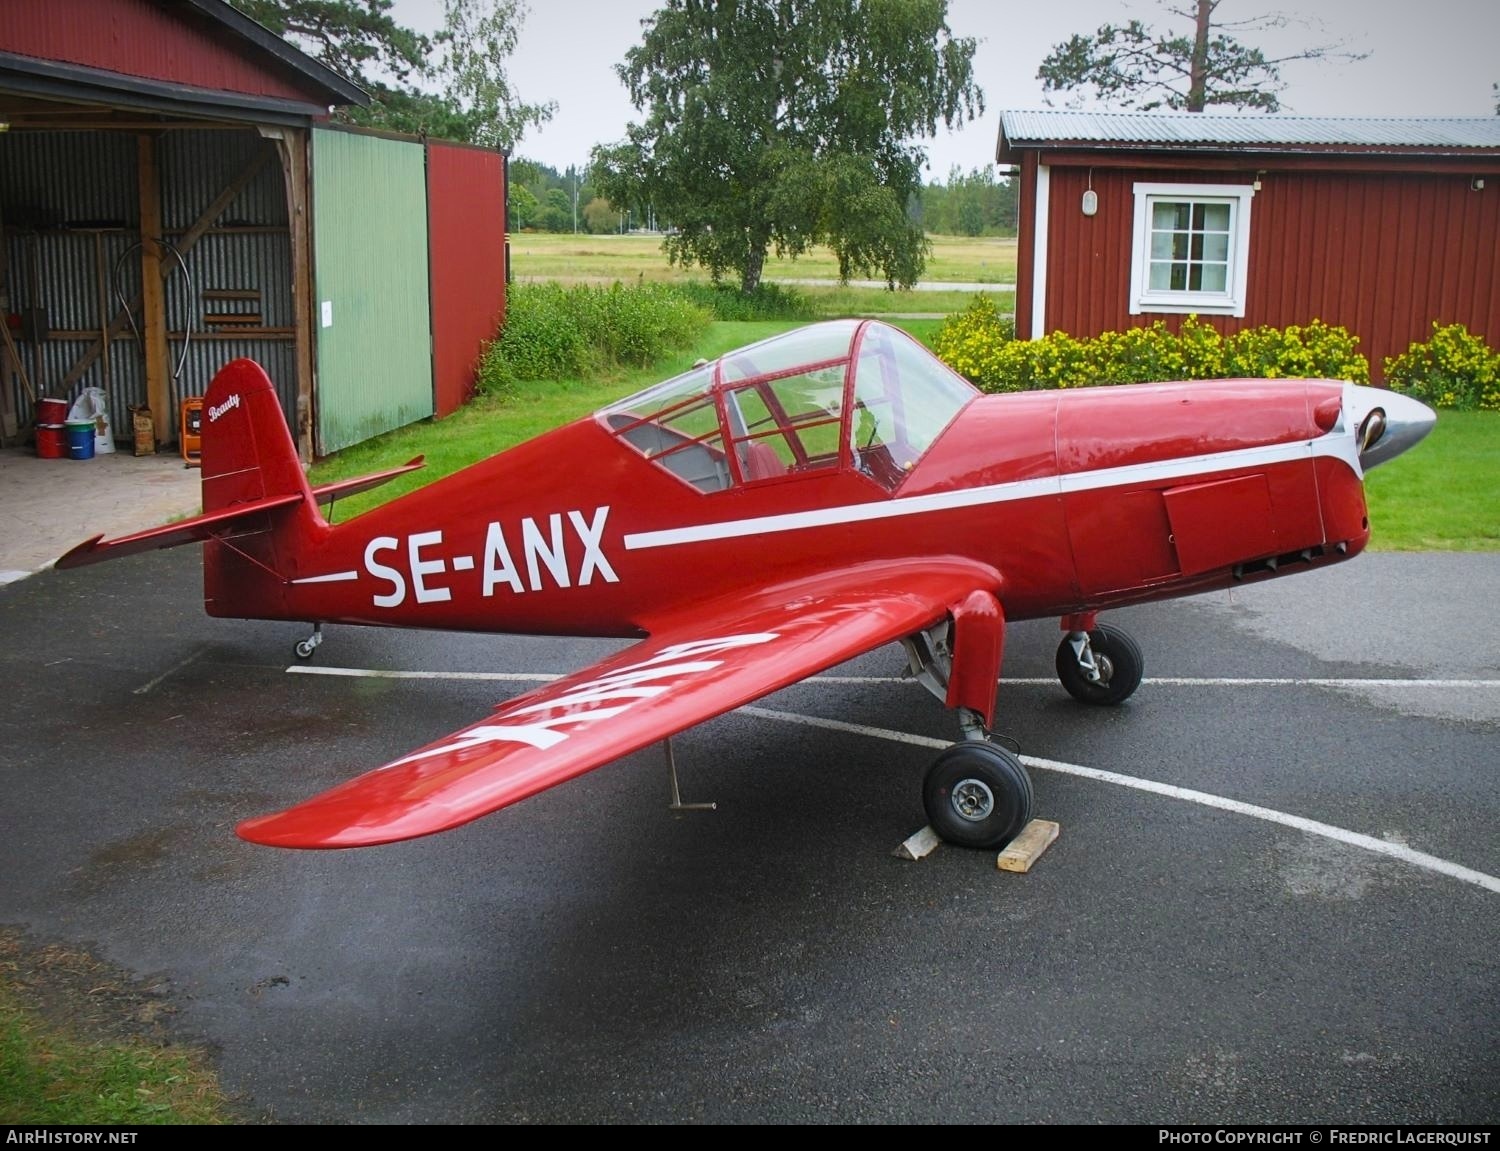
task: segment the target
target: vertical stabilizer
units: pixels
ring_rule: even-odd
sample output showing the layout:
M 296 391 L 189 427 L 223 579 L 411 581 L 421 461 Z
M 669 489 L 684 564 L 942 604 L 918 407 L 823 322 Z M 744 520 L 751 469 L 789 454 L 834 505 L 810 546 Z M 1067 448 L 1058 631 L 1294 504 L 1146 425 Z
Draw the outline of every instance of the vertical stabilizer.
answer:
M 237 504 L 295 492 L 305 495 L 308 509 L 315 506 L 291 433 L 269 377 L 260 365 L 249 359 L 236 359 L 217 373 L 204 399 L 201 467 L 203 508 L 206 513 Z
M 204 398 L 201 459 L 203 512 L 207 513 L 295 495 L 302 498 L 243 518 L 232 529 L 208 542 L 204 554 L 204 606 L 211 615 L 287 618 L 286 592 L 300 555 L 329 532 L 302 468 L 293 439 L 270 379 L 259 363 L 239 358 L 218 371 Z

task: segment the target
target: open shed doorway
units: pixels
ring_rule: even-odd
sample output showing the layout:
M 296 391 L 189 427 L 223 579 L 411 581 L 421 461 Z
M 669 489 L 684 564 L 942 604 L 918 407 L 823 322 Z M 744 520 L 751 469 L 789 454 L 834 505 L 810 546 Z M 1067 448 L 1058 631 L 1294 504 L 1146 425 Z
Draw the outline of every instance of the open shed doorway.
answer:
M 25 436 L 41 398 L 59 398 L 71 404 L 88 387 L 106 394 L 114 437 L 123 445 L 131 442 L 130 408 L 150 407 L 158 443 L 169 450 L 178 443 L 182 401 L 202 395 L 219 366 L 242 355 L 259 360 L 274 380 L 290 425 L 296 429 L 299 398 L 293 257 L 287 190 L 276 143 L 252 128 L 197 128 L 28 131 L 0 134 L 0 219 L 4 235 L 0 285 L 12 344 L 4 352 L 6 437 Z
M 184 401 L 202 396 L 217 369 L 238 356 L 257 359 L 271 375 L 293 431 L 308 426 L 299 361 L 294 252 L 284 147 L 253 127 L 151 127 L 31 129 L 0 134 L 0 304 L 8 338 L 0 346 L 0 518 L 11 540 L 0 539 L 0 571 L 32 571 L 95 530 L 116 534 L 196 510 L 196 474 L 175 476 L 170 469 L 191 470 L 180 432 Z M 103 396 L 111 433 L 92 459 L 56 458 L 38 451 L 38 426 L 44 409 L 53 418 L 91 390 Z M 133 409 L 149 409 L 155 455 L 137 464 Z

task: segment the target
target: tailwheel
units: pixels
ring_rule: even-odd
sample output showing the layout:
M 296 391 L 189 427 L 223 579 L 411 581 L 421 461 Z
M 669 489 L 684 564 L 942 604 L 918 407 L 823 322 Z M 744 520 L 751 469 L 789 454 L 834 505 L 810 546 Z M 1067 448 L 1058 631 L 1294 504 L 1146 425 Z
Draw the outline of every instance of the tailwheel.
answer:
M 1112 706 L 1121 703 L 1135 691 L 1143 678 L 1144 662 L 1140 648 L 1128 633 L 1106 624 L 1099 624 L 1093 630 L 1069 632 L 1060 643 L 1056 657 L 1056 670 L 1062 685 L 1077 700 L 1095 705 Z
M 294 645 L 293 652 L 296 659 L 306 661 L 312 658 L 317 648 L 322 642 L 323 638 L 321 623 L 314 624 L 314 630 L 309 636 L 302 640 L 297 641 Z
M 1033 804 L 1032 782 L 1016 754 L 983 740 L 966 740 L 952 746 L 938 756 L 927 772 L 923 788 L 923 800 L 930 826 L 944 841 L 960 846 L 999 849 L 1016 836 L 1031 819 Z

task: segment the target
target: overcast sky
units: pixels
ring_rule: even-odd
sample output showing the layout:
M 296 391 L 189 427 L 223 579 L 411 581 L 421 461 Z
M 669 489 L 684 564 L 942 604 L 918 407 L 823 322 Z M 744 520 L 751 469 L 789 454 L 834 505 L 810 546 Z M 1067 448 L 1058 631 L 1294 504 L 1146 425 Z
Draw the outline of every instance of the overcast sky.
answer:
M 1500 79 L 1500 0 L 1296 0 L 1289 4 L 1319 23 L 1240 37 L 1272 56 L 1288 54 L 1302 47 L 1341 40 L 1370 57 L 1354 64 L 1289 63 L 1283 67 L 1283 111 L 1311 115 L 1492 115 L 1496 107 L 1490 86 Z M 511 81 L 526 101 L 556 100 L 558 107 L 552 122 L 525 135 L 515 152 L 561 170 L 571 163 L 585 164 L 593 144 L 621 139 L 627 122 L 639 118 L 613 68 L 640 36 L 640 20 L 659 6 L 651 0 L 532 0 L 518 48 L 507 67 Z M 979 38 L 975 72 L 986 98 L 985 115 L 958 131 L 945 131 L 927 144 L 931 177 L 943 180 L 952 164 L 969 169 L 992 161 L 1001 110 L 1046 108 L 1036 70 L 1050 48 L 1075 33 L 1090 33 L 1101 24 L 1138 18 L 1150 24 L 1187 28 L 1151 0 L 949 0 L 949 25 L 955 35 Z M 393 14 L 400 22 L 429 33 L 442 23 L 442 0 L 394 0 Z M 1224 0 L 1218 14 L 1227 21 L 1278 10 L 1277 0 Z

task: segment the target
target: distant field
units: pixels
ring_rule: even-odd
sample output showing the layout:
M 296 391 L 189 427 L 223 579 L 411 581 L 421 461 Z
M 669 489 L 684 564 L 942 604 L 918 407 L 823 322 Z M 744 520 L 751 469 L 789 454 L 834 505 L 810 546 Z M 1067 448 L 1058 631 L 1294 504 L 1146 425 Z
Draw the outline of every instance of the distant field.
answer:
M 668 264 L 659 235 L 512 233 L 510 240 L 514 276 L 564 280 L 670 281 L 689 278 L 707 279 L 702 269 L 685 270 Z M 1017 241 L 1007 238 L 969 238 L 934 236 L 924 282 L 1015 284 Z M 768 257 L 764 278 L 773 281 L 792 279 L 838 279 L 837 261 L 830 250 L 820 247 L 795 260 Z M 910 310 L 939 311 L 946 309 L 914 307 Z M 902 294 L 902 298 L 921 297 L 922 293 Z

